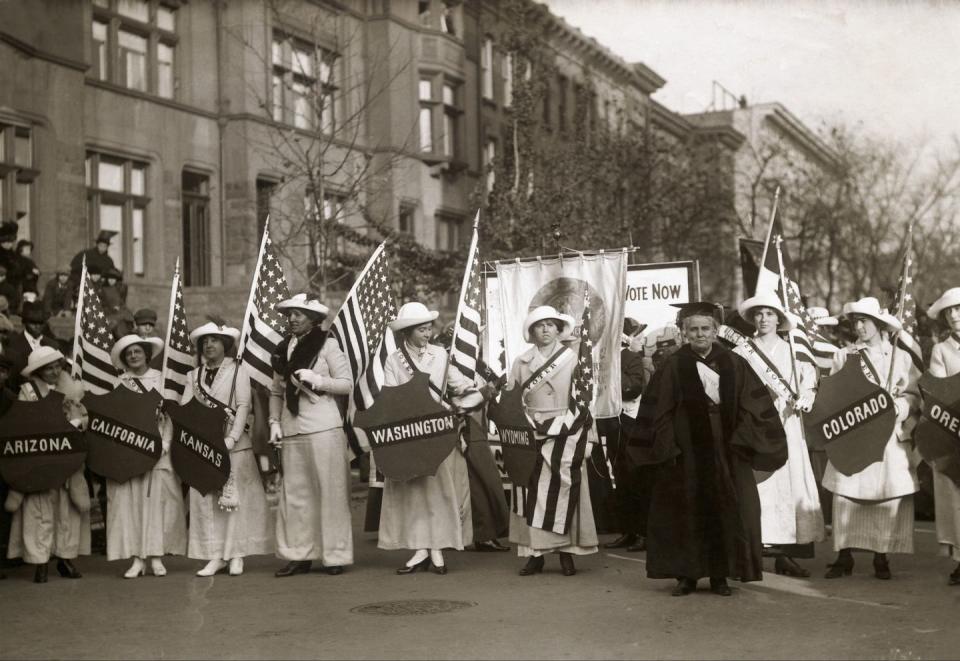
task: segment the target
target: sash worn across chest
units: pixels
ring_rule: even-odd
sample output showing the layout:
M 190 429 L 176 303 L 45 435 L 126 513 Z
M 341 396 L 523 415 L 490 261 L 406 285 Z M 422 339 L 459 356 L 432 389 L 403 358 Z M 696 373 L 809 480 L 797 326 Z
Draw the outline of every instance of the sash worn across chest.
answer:
M 408 372 L 412 376 L 418 373 L 426 373 L 425 371 L 418 368 L 409 354 L 404 343 L 401 341 L 399 359 L 401 364 Z M 443 394 L 440 388 L 431 380 L 429 383 L 430 389 L 438 395 L 443 400 Z
M 752 339 L 748 339 L 739 346 L 743 356 L 747 359 L 756 374 L 779 398 L 789 401 L 796 399 L 797 395 L 777 367 Z
M 574 353 L 565 346 L 561 346 L 558 350 L 547 359 L 541 367 L 534 371 L 526 381 L 521 386 L 524 390 L 525 394 L 540 386 L 550 374 L 557 370 L 574 357 Z
M 226 411 L 235 416 L 236 411 L 227 404 L 223 403 L 212 394 L 203 384 L 202 373 L 205 368 L 202 367 L 197 370 L 194 385 L 195 394 L 200 402 L 208 407 Z M 225 371 L 221 368 L 215 378 L 214 383 L 224 375 Z M 233 368 L 236 369 L 236 364 Z
M 882 382 L 878 371 L 865 350 L 858 350 L 857 352 L 860 359 L 860 364 L 867 379 L 879 386 Z

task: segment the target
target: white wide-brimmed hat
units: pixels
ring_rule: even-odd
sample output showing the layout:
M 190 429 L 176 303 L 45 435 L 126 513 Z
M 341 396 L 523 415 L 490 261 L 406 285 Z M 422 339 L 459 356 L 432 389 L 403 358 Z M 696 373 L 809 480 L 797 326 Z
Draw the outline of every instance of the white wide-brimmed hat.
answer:
M 428 310 L 424 304 L 415 301 L 411 301 L 402 305 L 397 314 L 396 318 L 388 323 L 389 328 L 393 331 L 398 331 L 407 328 L 421 325 L 427 323 L 432 322 L 438 318 L 439 312 L 435 310 Z
M 776 312 L 780 321 L 778 325 L 778 330 L 782 331 L 791 330 L 797 326 L 791 315 L 788 315 L 778 297 L 772 292 L 761 292 L 741 302 L 738 308 L 739 315 L 754 326 L 754 321 L 750 316 L 753 309 L 760 307 L 764 307 L 772 309 Z
M 58 361 L 64 360 L 65 356 L 58 350 L 52 347 L 46 346 L 41 346 L 29 353 L 27 364 L 21 371 L 21 376 L 28 377 L 37 370 L 45 366 Z
M 203 336 L 214 335 L 219 336 L 230 340 L 230 346 L 235 345 L 238 341 L 240 337 L 240 332 L 238 329 L 224 325 L 218 325 L 211 320 L 193 330 L 190 334 L 189 338 L 192 344 L 196 344 Z
M 318 299 L 309 297 L 306 293 L 300 293 L 291 297 L 276 304 L 276 309 L 280 311 L 286 311 L 294 309 L 298 309 L 317 313 L 325 317 L 329 315 L 330 309 L 319 301 Z
M 574 319 L 570 316 L 559 312 L 552 306 L 543 305 L 536 308 L 529 312 L 524 322 L 523 329 L 525 342 L 531 343 L 530 328 L 537 322 L 548 319 L 554 319 L 560 322 L 561 326 L 558 339 L 562 339 L 569 335 L 574 326 Z
M 135 344 L 148 345 L 152 350 L 150 356 L 155 356 L 163 349 L 164 343 L 160 338 L 155 337 L 145 338 L 137 334 L 129 334 L 120 338 L 113 346 L 110 353 L 113 364 L 119 369 L 125 369 L 126 366 L 122 359 L 122 357 L 126 349 Z
M 857 314 L 870 317 L 884 325 L 888 331 L 898 331 L 902 329 L 902 325 L 899 320 L 885 309 L 880 307 L 878 299 L 874 297 L 865 297 L 855 301 L 846 303 L 843 308 L 841 316 L 848 317 L 852 314 Z
M 834 326 L 838 325 L 839 321 L 836 317 L 830 315 L 829 310 L 824 307 L 809 307 L 807 310 L 811 317 L 818 326 Z
M 955 287 L 947 290 L 933 303 L 927 311 L 927 315 L 932 319 L 937 320 L 942 311 L 954 306 L 960 305 L 960 287 Z

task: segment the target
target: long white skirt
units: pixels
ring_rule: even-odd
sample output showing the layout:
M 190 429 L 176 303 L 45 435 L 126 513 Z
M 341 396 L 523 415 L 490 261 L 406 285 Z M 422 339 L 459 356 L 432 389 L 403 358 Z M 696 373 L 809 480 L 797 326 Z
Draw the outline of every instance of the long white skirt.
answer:
M 761 508 L 761 542 L 768 545 L 799 544 L 822 541 L 825 533 L 823 516 L 817 486 L 799 416 L 790 413 L 785 420 L 781 417 L 786 433 L 789 460 L 783 466 L 757 485 Z
M 275 546 L 275 518 L 268 505 L 252 449 L 247 445 L 246 449 L 231 452 L 230 458 L 239 496 L 239 507 L 233 512 L 222 511 L 218 504 L 219 495 L 216 491 L 204 496 L 194 489 L 190 489 L 190 513 L 188 557 L 201 560 L 230 559 L 252 555 L 273 554 Z
M 323 566 L 342 566 L 353 564 L 352 526 L 349 500 L 350 472 L 346 437 L 341 427 L 321 432 L 291 436 L 283 439 L 282 450 L 283 475 L 276 527 L 277 555 L 284 560 L 299 561 L 321 559 Z
M 960 562 L 960 488 L 950 479 L 935 469 L 933 472 L 935 503 L 936 531 L 941 555 L 950 557 L 955 561 Z
M 185 507 L 180 481 L 172 470 L 169 455 L 164 455 L 152 470 L 145 474 L 122 483 L 107 480 L 107 494 L 108 502 L 106 527 L 108 560 L 116 560 L 134 557 L 144 558 L 169 554 L 182 555 L 186 553 L 187 545 Z
M 878 553 L 913 553 L 914 503 L 913 494 L 881 501 L 856 500 L 834 494 L 833 499 L 833 528 L 834 550 L 838 551 L 845 548 L 866 550 Z
M 90 512 L 81 513 L 73 504 L 66 488 L 62 488 L 25 495 L 21 507 L 13 514 L 8 545 L 8 559 L 21 557 L 25 563 L 42 564 L 49 562 L 51 556 L 64 559 L 73 559 L 81 555 L 90 555 Z
M 469 479 L 466 463 L 459 449 L 455 449 L 441 464 L 435 476 L 427 476 L 407 481 L 385 480 L 384 485 L 379 530 L 378 547 L 386 550 L 409 549 L 442 549 L 451 548 L 459 550 L 472 543 L 472 519 L 469 488 Z

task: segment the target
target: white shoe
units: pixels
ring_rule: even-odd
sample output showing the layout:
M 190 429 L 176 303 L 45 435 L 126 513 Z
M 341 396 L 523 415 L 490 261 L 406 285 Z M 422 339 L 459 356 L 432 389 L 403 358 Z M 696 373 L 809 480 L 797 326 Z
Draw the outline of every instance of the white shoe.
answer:
M 229 575 L 234 576 L 240 576 L 243 572 L 244 566 L 243 557 L 234 557 L 229 562 Z
M 156 557 L 151 559 L 151 570 L 154 575 L 158 577 L 166 576 L 167 571 L 160 558 Z
M 125 579 L 133 579 L 145 574 L 144 562 L 141 558 L 135 557 L 131 566 L 123 575 Z
M 213 559 L 215 560 L 210 560 L 204 568 L 196 572 L 196 575 L 202 577 L 208 577 L 213 576 L 227 567 L 227 562 L 221 559 Z

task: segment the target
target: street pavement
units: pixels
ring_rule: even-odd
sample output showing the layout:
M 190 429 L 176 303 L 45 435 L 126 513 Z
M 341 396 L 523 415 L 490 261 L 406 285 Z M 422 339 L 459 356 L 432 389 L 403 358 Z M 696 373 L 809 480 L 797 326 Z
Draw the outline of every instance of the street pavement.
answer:
M 377 550 L 374 536 L 360 531 L 365 500 L 357 490 L 353 498 L 356 564 L 338 577 L 319 572 L 277 580 L 272 573 L 283 563 L 267 556 L 247 559 L 244 576 L 199 578 L 192 573 L 204 563 L 180 558 L 166 558 L 168 576 L 122 580 L 127 561 L 108 563 L 103 555 L 79 558 L 82 580 L 61 579 L 51 564 L 49 584 L 32 584 L 32 567 L 7 569 L 8 579 L 0 582 L 0 658 L 453 658 L 550 658 L 554 659 L 687 658 L 815 659 L 819 658 L 923 659 L 960 657 L 960 587 L 947 587 L 946 578 L 954 564 L 937 555 L 932 523 L 917 522 L 915 556 L 891 556 L 892 581 L 874 579 L 870 554 L 857 554 L 853 576 L 827 581 L 821 575 L 833 555 L 829 541 L 818 546 L 816 559 L 801 562 L 814 573 L 809 580 L 773 575 L 771 559 L 762 583 L 733 584 L 734 596 L 726 598 L 711 594 L 704 583 L 697 593 L 681 598 L 670 597 L 673 582 L 645 578 L 645 554 L 607 551 L 577 560 L 577 576 L 563 577 L 556 557 L 548 557 L 545 573 L 525 578 L 516 574 L 523 562 L 512 553 L 447 552 L 448 574 L 394 575 L 409 554 Z M 410 603 L 423 612 L 436 600 L 449 611 L 403 615 Z M 351 610 L 384 602 L 404 602 L 374 614 Z

